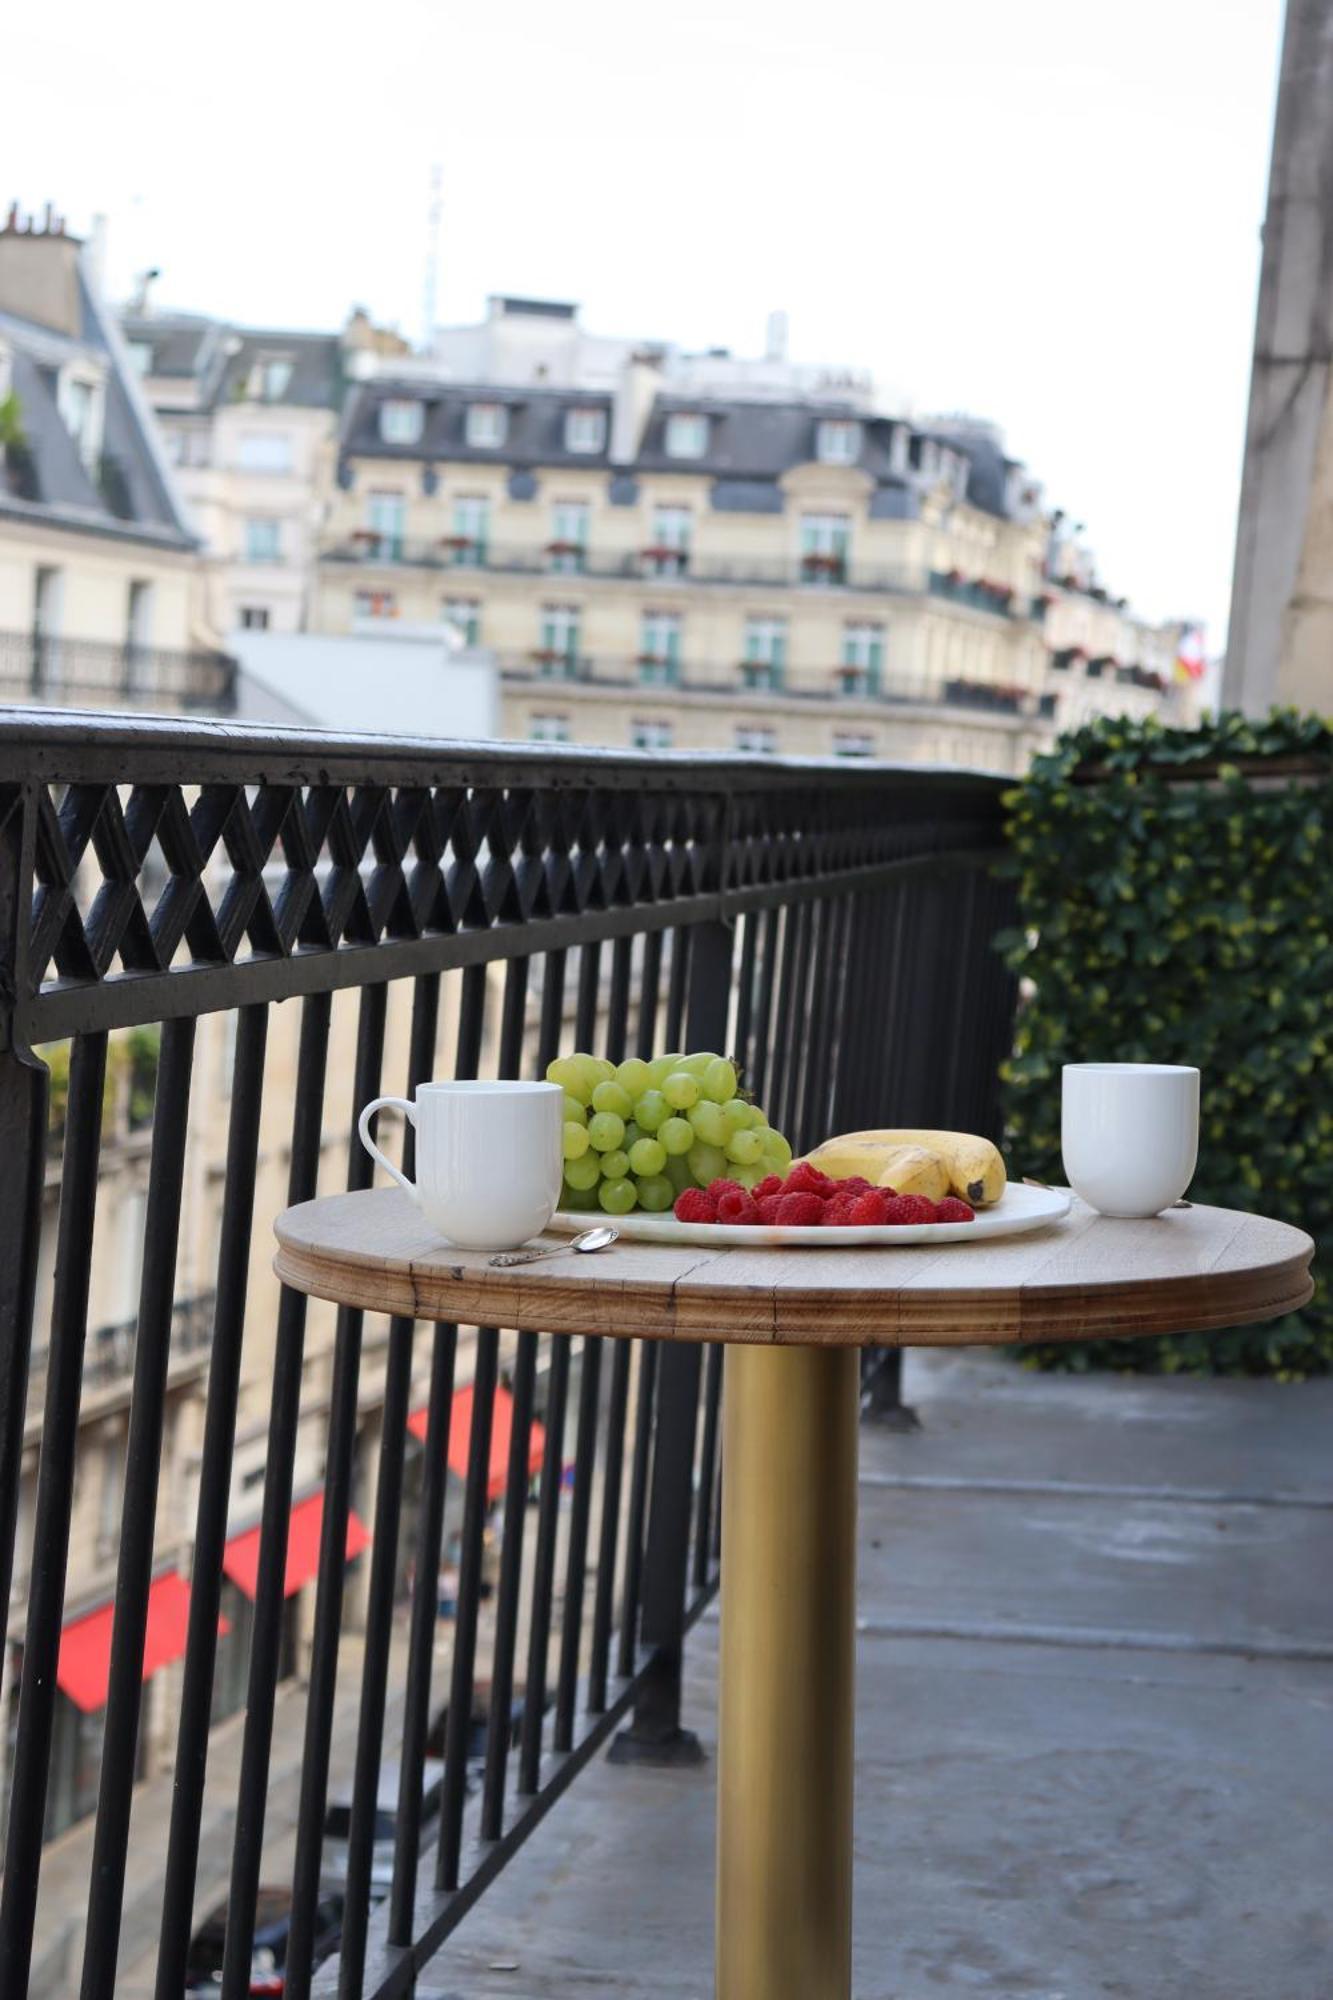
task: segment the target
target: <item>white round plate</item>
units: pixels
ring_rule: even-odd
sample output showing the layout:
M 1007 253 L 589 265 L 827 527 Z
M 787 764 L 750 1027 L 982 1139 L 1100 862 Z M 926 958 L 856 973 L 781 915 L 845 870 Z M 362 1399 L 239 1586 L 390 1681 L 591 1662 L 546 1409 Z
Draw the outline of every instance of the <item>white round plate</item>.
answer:
M 998 1203 L 978 1210 L 972 1222 L 871 1226 L 756 1226 L 679 1222 L 673 1215 L 635 1211 L 621 1217 L 608 1216 L 602 1211 L 557 1211 L 548 1227 L 557 1232 L 578 1233 L 604 1220 L 615 1224 L 623 1241 L 725 1247 L 854 1247 L 936 1245 L 1027 1233 L 1062 1219 L 1069 1211 L 1072 1199 L 1067 1191 L 1010 1183 Z

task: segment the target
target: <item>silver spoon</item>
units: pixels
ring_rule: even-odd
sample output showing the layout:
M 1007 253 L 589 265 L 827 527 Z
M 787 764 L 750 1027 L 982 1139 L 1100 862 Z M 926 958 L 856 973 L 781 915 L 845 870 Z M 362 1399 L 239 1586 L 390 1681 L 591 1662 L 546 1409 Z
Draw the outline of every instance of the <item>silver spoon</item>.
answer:
M 488 1261 L 491 1266 L 510 1267 L 570 1251 L 585 1254 L 598 1251 L 614 1243 L 619 1237 L 619 1230 L 611 1225 L 599 1225 L 582 1232 L 563 1244 L 494 1255 Z

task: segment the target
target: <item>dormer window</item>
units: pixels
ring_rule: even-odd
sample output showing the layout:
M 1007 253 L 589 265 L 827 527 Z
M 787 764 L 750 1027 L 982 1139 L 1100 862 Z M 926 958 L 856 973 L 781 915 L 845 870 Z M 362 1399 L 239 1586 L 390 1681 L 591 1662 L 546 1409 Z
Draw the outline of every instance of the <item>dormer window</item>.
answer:
M 836 465 L 852 465 L 858 461 L 861 445 L 861 426 L 857 421 L 826 419 L 818 424 L 816 434 L 816 456 L 821 463 Z
M 293 372 L 293 362 L 288 358 L 267 358 L 260 363 L 260 394 L 263 401 L 276 402 L 282 400 L 288 390 Z
M 379 431 L 382 442 L 398 445 L 410 445 L 420 441 L 424 428 L 424 405 L 417 399 L 388 399 L 379 406 Z
M 598 453 L 604 449 L 606 433 L 606 412 L 600 408 L 570 408 L 565 417 L 565 448 L 572 453 Z
M 506 440 L 508 411 L 502 403 L 473 403 L 467 407 L 465 433 L 467 445 L 475 449 L 500 449 Z
M 683 459 L 699 459 L 705 455 L 708 445 L 708 417 L 698 413 L 676 412 L 667 417 L 665 433 L 665 449 L 668 457 Z
M 59 413 L 85 467 L 90 469 L 99 457 L 102 449 L 103 393 L 101 381 L 66 368 L 59 377 L 57 395 Z

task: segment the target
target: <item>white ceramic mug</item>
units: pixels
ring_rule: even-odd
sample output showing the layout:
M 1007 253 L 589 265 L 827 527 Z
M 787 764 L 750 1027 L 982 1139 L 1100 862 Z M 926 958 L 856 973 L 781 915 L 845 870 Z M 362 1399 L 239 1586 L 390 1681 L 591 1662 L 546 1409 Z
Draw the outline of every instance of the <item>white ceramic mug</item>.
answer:
M 1067 1181 L 1080 1198 L 1103 1214 L 1115 1217 L 1147 1217 L 1157 1215 L 1183 1197 L 1197 1164 L 1200 1072 L 1194 1067 L 1132 1063 L 1065 1064 L 1062 1095 L 1062 1152 Z
M 359 1137 L 372 1156 L 415 1201 L 431 1226 L 457 1248 L 491 1251 L 516 1248 L 545 1228 L 558 1204 L 562 1175 L 563 1091 L 558 1085 L 541 1082 L 467 1080 L 421 1084 L 414 1101 L 381 1096 L 365 1106 L 358 1121 Z M 417 1183 L 411 1182 L 374 1144 L 368 1127 L 380 1108 L 397 1109 L 415 1127 Z

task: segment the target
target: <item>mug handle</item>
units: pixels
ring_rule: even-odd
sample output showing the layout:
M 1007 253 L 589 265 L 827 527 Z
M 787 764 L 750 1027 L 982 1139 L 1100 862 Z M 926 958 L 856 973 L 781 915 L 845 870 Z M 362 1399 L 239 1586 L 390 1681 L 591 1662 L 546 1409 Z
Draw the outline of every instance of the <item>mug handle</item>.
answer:
M 383 1107 L 400 1111 L 415 1129 L 416 1121 L 415 1106 L 408 1100 L 391 1096 L 376 1097 L 364 1106 L 358 1120 L 358 1133 L 363 1145 L 372 1157 L 409 1196 L 413 1201 L 419 1203 L 418 1188 L 380 1150 L 370 1136 L 369 1125 L 373 1116 Z

